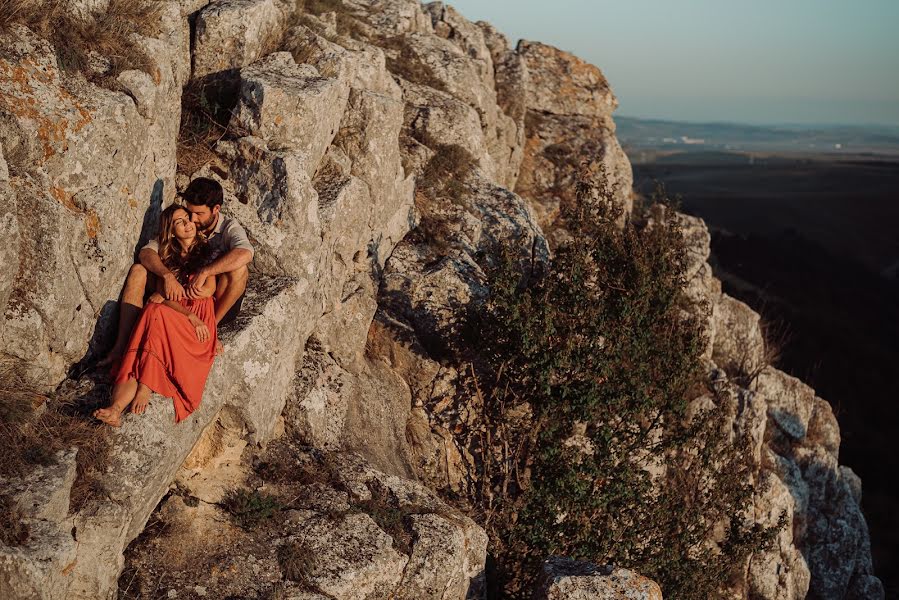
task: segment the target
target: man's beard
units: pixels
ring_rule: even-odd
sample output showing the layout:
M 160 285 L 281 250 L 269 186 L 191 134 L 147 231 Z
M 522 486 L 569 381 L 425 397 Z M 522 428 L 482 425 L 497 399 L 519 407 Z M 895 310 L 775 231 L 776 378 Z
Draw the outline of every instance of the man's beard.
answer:
M 201 222 L 196 225 L 199 231 L 208 237 L 216 220 L 216 216 L 212 215 L 209 220 L 205 223 Z

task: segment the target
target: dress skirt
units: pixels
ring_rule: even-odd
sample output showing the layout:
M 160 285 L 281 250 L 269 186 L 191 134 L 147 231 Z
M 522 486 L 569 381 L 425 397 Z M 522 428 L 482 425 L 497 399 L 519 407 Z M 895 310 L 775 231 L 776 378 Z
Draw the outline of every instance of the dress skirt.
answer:
M 195 329 L 187 316 L 162 303 L 147 303 L 133 331 L 126 350 L 117 368 L 113 371 L 114 383 L 119 384 L 134 379 L 161 395 L 172 398 L 177 422 L 181 421 L 197 409 L 201 401 L 206 381 L 214 360 L 217 336 L 213 297 L 194 300 L 184 299 L 179 303 L 198 316 L 209 327 L 210 337 L 206 342 L 198 341 Z

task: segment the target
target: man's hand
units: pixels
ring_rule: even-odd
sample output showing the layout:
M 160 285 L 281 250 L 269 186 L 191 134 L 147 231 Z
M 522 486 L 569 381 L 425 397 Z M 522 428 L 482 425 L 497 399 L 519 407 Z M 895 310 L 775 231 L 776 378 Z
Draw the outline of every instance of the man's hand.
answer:
M 180 301 L 185 298 L 185 289 L 177 280 L 173 273 L 168 273 L 163 280 L 164 284 L 165 298 L 172 301 Z
M 203 297 L 203 288 L 207 280 L 210 275 L 205 269 L 201 269 L 194 277 L 190 283 L 186 291 L 187 296 L 192 299 L 195 299 Z
M 158 304 L 164 302 L 165 298 L 159 293 L 155 292 L 148 298 L 147 302 L 154 303 Z

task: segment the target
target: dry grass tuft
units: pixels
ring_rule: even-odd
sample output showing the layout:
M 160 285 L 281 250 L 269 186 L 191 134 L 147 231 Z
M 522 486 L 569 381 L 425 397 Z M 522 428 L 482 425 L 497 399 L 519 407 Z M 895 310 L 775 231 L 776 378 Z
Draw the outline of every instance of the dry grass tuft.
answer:
M 312 566 L 311 554 L 308 549 L 301 544 L 295 543 L 289 543 L 279 548 L 277 554 L 279 563 L 284 577 L 289 580 L 302 583 L 306 581 L 310 574 Z
M 154 62 L 135 40 L 134 36 L 156 37 L 161 31 L 161 16 L 164 3 L 160 0 L 110 0 L 107 10 L 93 19 L 84 21 L 73 17 L 65 8 L 66 0 L 0 0 L 0 33 L 14 24 L 22 24 L 52 43 L 60 65 L 64 71 L 83 73 L 90 81 L 115 89 L 115 77 L 124 70 L 133 69 L 143 70 L 155 78 L 159 76 Z
M 238 100 L 237 82 L 219 82 L 215 84 L 194 81 L 184 88 L 182 95 L 182 108 L 177 153 L 178 172 L 189 176 L 207 164 L 217 165 L 221 168 L 226 168 L 215 150 L 216 143 L 224 139 L 234 139 L 250 134 L 230 123 Z
M 100 473 L 107 462 L 111 446 L 107 428 L 96 423 L 86 415 L 91 407 L 81 406 L 76 398 L 62 393 L 43 395 L 30 383 L 10 361 L 2 361 L 0 365 L 0 439 L 4 439 L 8 448 L 0 464 L 0 478 L 21 477 L 38 466 L 52 464 L 58 451 L 78 447 L 76 478 L 71 491 L 70 512 L 76 512 L 101 493 Z M 39 414 L 36 409 L 43 404 L 45 408 Z

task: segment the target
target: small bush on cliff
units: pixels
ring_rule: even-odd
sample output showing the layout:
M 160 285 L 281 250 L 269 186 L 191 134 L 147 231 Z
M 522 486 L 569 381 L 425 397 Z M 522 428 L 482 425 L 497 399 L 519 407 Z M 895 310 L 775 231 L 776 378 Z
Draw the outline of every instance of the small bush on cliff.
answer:
M 222 501 L 222 506 L 232 517 L 235 523 L 241 527 L 248 530 L 254 529 L 269 519 L 282 508 L 280 502 L 273 496 L 256 490 L 250 491 L 243 489 L 237 489 L 229 492 Z
M 588 170 L 579 179 L 576 204 L 564 209 L 571 240 L 557 249 L 551 265 L 523 285 L 517 254 L 510 248 L 502 249 L 500 265 L 490 270 L 491 299 L 472 324 L 474 391 L 484 402 L 484 435 L 478 458 L 482 467 L 478 504 L 482 507 L 495 561 L 494 573 L 488 575 L 494 597 L 525 598 L 545 556 L 560 555 L 633 568 L 659 582 L 667 598 L 713 598 L 752 550 L 764 546 L 776 531 L 745 527 L 740 517 L 752 502 L 744 443 L 732 443 L 718 415 L 708 411 L 690 416 L 687 402 L 705 391 L 700 358 L 705 342 L 704 332 L 684 294 L 685 244 L 673 213 L 639 225 L 631 221 L 619 228 L 620 216 L 602 179 Z

